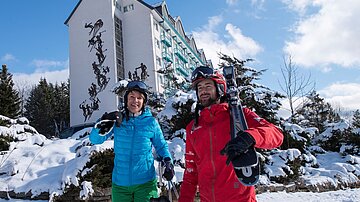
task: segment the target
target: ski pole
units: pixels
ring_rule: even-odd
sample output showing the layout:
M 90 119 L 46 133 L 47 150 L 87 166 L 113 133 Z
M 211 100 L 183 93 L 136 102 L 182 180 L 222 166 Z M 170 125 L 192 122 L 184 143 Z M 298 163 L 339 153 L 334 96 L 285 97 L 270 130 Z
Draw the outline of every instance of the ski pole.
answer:
M 159 186 L 162 187 L 163 186 L 162 177 L 162 170 L 161 161 L 159 161 L 158 164 L 159 180 Z
M 171 187 L 171 184 L 169 180 L 168 183 L 168 194 L 170 202 L 174 201 L 172 199 Z
M 170 182 L 174 191 L 174 193 L 176 197 L 177 200 L 179 197 L 179 195 L 175 186 L 174 185 L 174 184 L 171 180 Z

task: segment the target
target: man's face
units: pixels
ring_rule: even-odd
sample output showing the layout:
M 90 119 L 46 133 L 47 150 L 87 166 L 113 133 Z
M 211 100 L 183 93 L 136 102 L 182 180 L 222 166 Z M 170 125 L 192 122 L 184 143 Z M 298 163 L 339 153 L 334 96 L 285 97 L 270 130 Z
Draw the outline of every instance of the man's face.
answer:
M 197 86 L 198 98 L 202 106 L 207 107 L 217 102 L 217 98 L 216 87 L 214 81 L 210 79 L 204 79 L 204 80 L 198 83 Z

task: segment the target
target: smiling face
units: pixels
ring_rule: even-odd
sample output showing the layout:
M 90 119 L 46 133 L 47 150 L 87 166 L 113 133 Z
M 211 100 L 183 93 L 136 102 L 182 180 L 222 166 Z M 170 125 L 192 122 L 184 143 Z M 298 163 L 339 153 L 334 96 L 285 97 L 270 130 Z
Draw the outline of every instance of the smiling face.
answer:
M 129 111 L 135 114 L 140 112 L 141 111 L 144 104 L 144 102 L 145 98 L 143 94 L 135 90 L 134 90 L 130 92 L 129 93 L 127 97 L 127 107 Z
M 210 79 L 204 79 L 204 80 L 198 83 L 197 86 L 197 90 L 198 98 L 202 106 L 207 107 L 218 102 L 216 88 L 214 81 Z

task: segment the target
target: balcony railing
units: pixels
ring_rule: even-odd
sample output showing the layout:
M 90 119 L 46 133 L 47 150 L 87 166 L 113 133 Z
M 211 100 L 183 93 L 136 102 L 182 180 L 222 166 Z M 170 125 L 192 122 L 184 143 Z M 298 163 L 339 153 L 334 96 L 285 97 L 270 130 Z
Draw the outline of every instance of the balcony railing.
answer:
M 162 33 L 161 36 L 161 40 L 167 47 L 171 47 L 172 45 L 172 38 L 166 34 Z
M 162 52 L 162 58 L 169 62 L 173 62 L 172 54 L 171 54 L 168 52 Z
M 176 48 L 175 47 L 174 52 L 179 58 L 179 60 L 180 58 L 183 62 L 188 63 L 188 61 L 186 57 L 185 52 L 183 49 Z
M 176 70 L 181 74 L 183 75 L 181 76 L 188 77 L 189 76 L 189 72 L 187 70 L 185 66 L 182 66 L 180 65 L 176 67 Z

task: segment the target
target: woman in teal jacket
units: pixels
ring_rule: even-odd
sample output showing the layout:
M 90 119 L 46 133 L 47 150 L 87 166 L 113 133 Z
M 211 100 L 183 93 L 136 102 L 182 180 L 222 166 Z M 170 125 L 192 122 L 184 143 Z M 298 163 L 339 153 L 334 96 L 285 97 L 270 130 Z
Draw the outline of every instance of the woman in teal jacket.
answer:
M 138 81 L 132 81 L 127 84 L 127 89 L 124 96 L 125 106 L 125 113 L 115 112 L 105 113 L 90 133 L 90 141 L 94 144 L 101 144 L 111 136 L 114 135 L 114 151 L 115 155 L 114 162 L 114 168 L 112 174 L 112 202 L 118 202 L 122 201 L 126 202 L 137 201 L 142 202 L 149 201 L 151 197 L 157 198 L 157 184 L 152 147 L 154 147 L 158 155 L 164 159 L 165 165 L 165 170 L 164 177 L 170 181 L 174 174 L 173 166 L 171 162 L 171 157 L 169 152 L 167 143 L 164 138 L 160 127 L 157 121 L 152 115 L 149 108 L 145 107 L 147 99 L 147 88 L 144 82 Z

